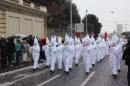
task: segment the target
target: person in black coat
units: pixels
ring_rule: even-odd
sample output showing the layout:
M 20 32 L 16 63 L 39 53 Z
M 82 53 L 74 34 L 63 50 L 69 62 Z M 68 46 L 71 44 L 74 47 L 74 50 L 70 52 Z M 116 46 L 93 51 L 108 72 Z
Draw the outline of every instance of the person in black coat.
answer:
M 14 60 L 14 54 L 16 50 L 15 48 L 14 39 L 9 39 L 8 44 L 8 54 L 9 52 L 8 57 L 9 65 L 12 65 L 12 63 Z
M 127 73 L 128 86 L 130 86 L 130 40 L 129 40 L 127 45 L 126 48 L 123 53 L 122 60 L 123 60 L 125 61 L 125 65 L 129 66 L 128 67 L 128 75 Z
M 7 42 L 6 42 L 4 34 L 3 36 L 2 34 L 0 43 L 1 55 L 1 68 L 5 68 L 6 67 L 6 63 L 7 59 L 6 58 L 8 54 Z

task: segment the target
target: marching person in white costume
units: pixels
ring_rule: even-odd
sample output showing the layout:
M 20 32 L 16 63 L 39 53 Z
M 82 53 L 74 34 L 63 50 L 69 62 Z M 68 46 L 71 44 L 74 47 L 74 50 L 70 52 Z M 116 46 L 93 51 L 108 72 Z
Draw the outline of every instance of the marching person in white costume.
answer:
M 114 36 L 117 34 L 113 34 L 111 41 L 111 45 L 108 47 L 110 47 L 109 50 L 109 58 L 111 70 L 112 75 L 116 78 L 118 73 L 117 70 L 117 60 L 118 50 L 117 43 L 118 39 Z
M 70 54 L 71 49 L 69 44 L 70 40 L 70 38 L 66 33 L 65 40 L 63 51 L 63 57 L 65 69 L 65 71 L 68 75 L 69 71 L 69 68 L 71 56 L 70 57 L 71 52 Z
M 80 51 L 80 46 L 79 46 L 77 37 L 75 37 L 75 65 L 77 66 L 79 63 Z
M 56 41 L 56 37 L 51 37 L 51 45 L 50 49 L 51 57 L 50 55 L 51 61 L 51 63 L 50 72 L 53 73 L 55 69 L 55 65 L 56 61 L 57 53 Z
M 101 49 L 100 42 L 100 38 L 98 37 L 97 41 L 96 39 L 97 43 L 97 51 L 98 49 L 97 54 L 97 63 L 101 62 L 100 61 L 101 55 Z
M 69 46 L 71 50 L 70 51 L 71 54 L 70 55 L 69 65 L 69 69 L 72 70 L 73 67 L 72 67 L 74 55 L 75 53 L 74 41 L 72 37 L 70 39 L 69 45 L 70 44 Z
M 106 43 L 104 38 L 103 38 L 101 43 L 102 51 L 101 55 L 101 59 L 102 61 L 105 57 L 106 55 Z
M 30 47 L 30 52 L 32 53 L 33 61 L 34 59 L 34 64 L 33 69 L 34 71 L 39 68 L 38 62 L 39 58 L 40 53 L 39 55 L 40 51 L 40 47 L 38 43 L 38 41 L 35 35 L 34 43 L 33 46 Z
M 42 50 L 44 50 L 46 58 L 46 67 L 49 67 L 50 65 L 50 61 L 51 63 L 50 58 L 50 49 L 49 45 L 50 47 L 50 43 L 47 36 L 46 38 L 46 45 L 42 47 Z
M 82 57 L 83 55 L 83 61 L 85 66 L 85 70 L 86 74 L 89 74 L 90 72 L 90 64 L 91 50 L 91 46 L 89 46 L 90 42 L 90 39 L 88 37 L 84 37 L 86 38 L 82 39 L 83 44 L 82 55 L 83 53 Z
M 92 68 L 92 64 L 93 52 L 92 40 L 91 40 L 89 35 L 87 33 L 87 36 L 85 40 L 89 40 L 88 44 L 89 42 L 89 47 L 91 47 L 90 55 L 90 59 L 88 60 L 90 61 L 89 64 L 90 62 L 89 66 L 91 70 Z
M 78 41 L 79 53 L 79 61 L 81 58 L 81 54 L 82 50 L 81 46 L 82 47 L 80 39 L 78 37 Z
M 117 61 L 117 69 L 119 73 L 121 70 L 120 63 L 122 55 L 122 49 L 123 43 L 124 45 L 123 39 L 119 38 L 118 44 L 118 48 Z
M 57 52 L 58 66 L 59 71 L 62 67 L 62 63 L 63 57 L 62 59 L 63 53 L 63 48 L 62 43 L 60 37 L 58 37 L 58 41 Z
M 92 66 L 95 66 L 97 53 L 96 45 L 97 47 L 95 40 L 93 36 L 91 37 L 92 43 L 92 47 L 93 45 L 92 50 L 92 58 L 91 56 L 92 60 Z
M 103 59 L 103 48 L 102 39 L 103 38 L 99 37 L 100 41 L 99 43 L 100 49 L 100 53 L 99 51 L 100 55 L 100 61 L 104 60 Z
M 107 35 L 106 42 L 106 54 L 107 58 L 109 55 L 109 50 L 110 40 Z

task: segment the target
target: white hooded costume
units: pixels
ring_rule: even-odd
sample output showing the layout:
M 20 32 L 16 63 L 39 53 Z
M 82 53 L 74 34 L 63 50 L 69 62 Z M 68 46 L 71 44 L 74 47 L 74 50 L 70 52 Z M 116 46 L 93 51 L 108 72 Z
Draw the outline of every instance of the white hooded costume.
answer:
M 110 40 L 107 35 L 106 42 L 106 55 L 109 56 L 109 50 Z
M 110 46 L 109 51 L 109 58 L 111 70 L 112 75 L 116 76 L 118 74 L 117 69 L 118 71 L 117 66 L 117 60 L 118 50 L 117 41 L 118 41 L 114 33 L 111 40 L 111 44 L 109 44 L 114 46 Z
M 97 43 L 97 61 L 99 64 L 101 57 L 101 52 L 102 54 L 101 47 L 101 38 L 99 36 L 97 40 L 96 39 Z
M 57 45 L 56 41 L 56 37 L 51 37 L 51 41 L 50 54 L 51 54 L 50 57 L 51 61 L 51 65 L 50 69 L 52 73 L 54 72 L 55 68 L 56 59 L 57 55 L 57 50 L 56 43 Z
M 75 52 L 74 41 L 72 37 L 71 37 L 69 42 L 70 50 L 71 48 L 70 53 L 72 54 L 70 54 L 69 67 L 70 71 L 73 67 L 72 68 L 73 60 Z
M 66 33 L 65 39 L 65 42 L 63 50 L 63 57 L 65 69 L 66 74 L 67 73 L 69 73 L 69 68 L 71 57 L 70 53 L 71 55 L 70 51 L 71 52 L 70 44 L 69 46 L 70 38 Z
M 87 74 L 90 73 L 90 66 L 91 52 L 91 46 L 89 46 L 90 42 L 90 39 L 87 37 L 89 36 L 85 37 L 86 38 L 82 39 L 83 44 L 84 42 L 82 50 L 83 61 L 85 66 L 85 70 Z
M 46 46 L 43 46 L 42 49 L 45 53 L 46 61 L 46 67 L 48 67 L 49 66 L 51 61 L 50 58 L 50 46 L 49 48 L 50 43 L 48 39 L 48 37 L 46 37 Z
M 97 48 L 96 42 L 93 36 L 91 37 L 92 45 L 92 55 L 91 58 L 93 67 L 96 63 L 97 50 L 96 46 Z
M 34 62 L 33 70 L 34 69 L 40 68 L 39 67 L 38 63 L 39 57 L 40 53 L 39 55 L 40 51 L 40 47 L 38 43 L 38 41 L 35 35 L 34 41 L 34 45 L 30 47 L 30 51 L 31 51 Z
M 78 65 L 79 64 L 80 54 L 81 50 L 80 49 L 80 45 L 79 45 L 77 37 L 75 37 L 75 57 L 74 55 L 75 59 L 75 64 Z
M 117 45 L 118 47 L 117 62 L 117 68 L 120 73 L 120 69 L 121 71 L 120 63 L 122 55 L 122 47 L 124 43 L 123 39 L 121 38 L 120 38 Z
M 58 42 L 57 51 L 57 55 L 58 67 L 60 70 L 62 67 L 62 63 L 63 57 L 62 59 L 63 55 L 63 47 L 60 37 L 58 37 Z

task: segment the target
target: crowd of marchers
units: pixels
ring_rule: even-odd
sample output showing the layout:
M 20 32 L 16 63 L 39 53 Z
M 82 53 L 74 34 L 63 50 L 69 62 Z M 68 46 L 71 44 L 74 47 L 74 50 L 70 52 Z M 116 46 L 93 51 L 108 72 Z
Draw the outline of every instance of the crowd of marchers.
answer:
M 48 67 L 50 68 L 50 72 L 53 73 L 56 69 L 54 68 L 58 68 L 54 66 L 58 66 L 59 71 L 60 70 L 64 68 L 65 73 L 69 74 L 68 73 L 73 69 L 73 64 L 77 65 L 76 66 L 79 64 L 79 60 L 83 58 L 83 62 L 85 66 L 85 70 L 86 74 L 89 74 L 92 68 L 92 67 L 96 65 L 96 63 L 100 63 L 105 57 L 109 57 L 110 64 L 112 76 L 117 77 L 119 71 L 120 73 L 121 69 L 120 66 L 120 62 L 122 55 L 122 47 L 124 43 L 124 40 L 116 35 L 117 34 L 113 34 L 112 38 L 110 38 L 106 37 L 106 39 L 99 37 L 95 40 L 95 39 L 93 36 L 91 37 L 88 35 L 83 38 L 80 40 L 79 38 L 75 37 L 74 39 L 66 34 L 64 43 L 62 43 L 60 38 L 59 36 L 57 41 L 56 38 L 56 36 L 52 36 L 50 40 L 49 41 L 47 37 L 46 40 L 46 45 L 42 47 L 42 50 L 45 51 L 46 61 L 46 65 L 47 69 Z M 61 66 L 64 65 L 64 67 Z M 55 65 L 56 64 L 58 65 Z

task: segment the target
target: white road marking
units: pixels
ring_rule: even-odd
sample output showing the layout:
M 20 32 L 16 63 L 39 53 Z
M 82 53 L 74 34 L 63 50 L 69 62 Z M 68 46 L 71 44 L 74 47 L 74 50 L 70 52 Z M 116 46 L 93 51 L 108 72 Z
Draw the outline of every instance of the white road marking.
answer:
M 83 62 L 79 64 L 80 65 L 84 64 L 83 63 Z
M 36 86 L 41 86 L 55 79 L 60 76 L 62 75 L 60 74 L 57 75 L 46 81 Z
M 31 76 L 35 76 L 46 72 L 50 69 L 46 69 L 46 70 L 35 73 L 34 74 L 26 75 L 22 78 L 15 80 L 11 82 L 6 82 L 2 84 L 0 84 L 0 86 L 9 86 L 14 84 L 18 81 L 25 79 Z
M 12 78 L 13 79 L 20 78 L 18 77 L 23 77 L 28 75 L 28 73 L 24 73 L 26 74 L 20 74 Z
M 87 85 L 87 83 L 95 73 L 96 72 L 92 72 L 86 79 L 80 86 L 85 86 L 86 83 Z

